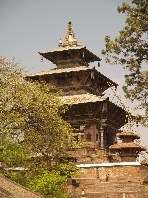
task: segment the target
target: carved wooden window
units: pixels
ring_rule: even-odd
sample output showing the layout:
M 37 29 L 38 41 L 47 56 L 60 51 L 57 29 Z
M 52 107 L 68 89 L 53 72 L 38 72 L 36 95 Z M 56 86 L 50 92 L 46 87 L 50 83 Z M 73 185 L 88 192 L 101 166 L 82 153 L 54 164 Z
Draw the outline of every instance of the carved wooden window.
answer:
M 86 140 L 89 141 L 91 141 L 91 133 L 89 131 L 86 136 Z

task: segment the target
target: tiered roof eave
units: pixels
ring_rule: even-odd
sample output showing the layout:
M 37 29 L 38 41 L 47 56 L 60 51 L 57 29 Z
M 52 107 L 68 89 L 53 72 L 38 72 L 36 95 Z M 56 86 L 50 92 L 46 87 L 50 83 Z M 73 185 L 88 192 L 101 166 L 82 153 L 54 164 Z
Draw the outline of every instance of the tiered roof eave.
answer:
M 50 61 L 54 64 L 56 64 L 58 54 L 61 53 L 59 54 L 70 53 L 75 51 L 79 51 L 80 57 L 84 59 L 85 55 L 84 57 L 85 53 L 87 56 L 87 58 L 85 58 L 87 62 L 88 63 L 96 61 L 101 61 L 102 59 L 97 56 L 86 48 L 87 47 L 79 46 L 66 46 L 62 47 L 64 46 L 51 50 L 47 50 L 42 52 L 38 52 L 41 56 Z
M 116 136 L 122 139 L 122 137 L 132 137 L 134 139 L 140 139 L 140 136 L 137 134 L 133 132 L 127 131 L 128 132 L 123 132 L 115 134 L 118 135 Z
M 110 146 L 110 149 L 113 150 L 118 150 L 127 149 L 125 148 L 130 149 L 135 149 L 139 151 L 146 151 L 146 148 L 143 146 L 142 146 L 139 144 L 135 142 L 125 143 L 127 142 L 120 142 L 122 143 L 115 144 Z
M 111 149 L 109 150 L 116 151 L 127 149 L 130 149 L 135 150 L 139 152 L 142 151 L 146 151 L 146 149 L 143 145 L 142 147 L 139 143 L 134 142 L 135 139 L 140 139 L 140 136 L 137 134 L 133 132 L 128 131 L 126 132 L 117 133 L 116 136 L 120 138 L 122 141 L 122 142 L 112 145 L 109 147 Z
M 100 72 L 95 69 L 95 67 L 86 66 L 82 66 L 80 67 L 76 67 L 66 68 L 56 69 L 58 68 L 47 70 L 48 71 L 43 71 L 31 74 L 30 73 L 27 77 L 26 75 L 26 78 L 37 77 L 49 75 L 69 73 L 73 73 L 82 71 L 86 72 L 84 71 L 88 72 L 86 71 L 95 72 L 93 73 L 99 76 L 99 77 L 103 79 L 107 82 L 108 88 L 110 87 L 114 87 L 113 86 L 117 88 L 118 84 L 113 81 L 104 75 L 100 73 Z

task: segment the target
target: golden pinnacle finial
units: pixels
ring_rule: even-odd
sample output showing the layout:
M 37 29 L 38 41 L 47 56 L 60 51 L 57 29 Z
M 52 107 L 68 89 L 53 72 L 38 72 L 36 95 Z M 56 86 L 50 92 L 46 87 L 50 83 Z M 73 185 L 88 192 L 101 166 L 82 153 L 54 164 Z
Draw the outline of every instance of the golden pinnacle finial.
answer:
M 72 26 L 72 22 L 70 20 L 68 23 L 68 27 L 65 39 L 64 45 L 77 45 L 77 43 L 73 30 Z
M 59 46 L 58 44 L 59 47 L 62 46 L 62 41 L 60 37 Z

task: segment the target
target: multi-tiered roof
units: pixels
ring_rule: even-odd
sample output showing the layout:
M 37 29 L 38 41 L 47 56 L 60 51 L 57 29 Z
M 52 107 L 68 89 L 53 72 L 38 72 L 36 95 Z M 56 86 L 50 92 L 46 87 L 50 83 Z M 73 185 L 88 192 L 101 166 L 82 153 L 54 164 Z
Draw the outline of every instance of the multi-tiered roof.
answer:
M 90 62 L 98 61 L 98 64 L 101 59 L 86 48 L 82 46 L 82 44 L 77 42 L 74 32 L 72 28 L 71 20 L 68 24 L 67 34 L 63 43 L 61 38 L 57 49 L 51 50 L 47 50 L 43 52 L 38 52 L 42 57 L 47 59 L 56 64 L 56 68 L 41 72 L 29 75 L 28 78 L 35 80 L 43 80 L 55 87 L 52 92 L 56 92 L 62 88 L 61 100 L 66 104 L 72 104 L 71 109 L 64 114 L 64 119 L 71 123 L 74 128 L 78 127 L 85 126 L 84 133 L 84 137 L 86 136 L 88 132 L 86 128 L 91 125 L 93 129 L 89 128 L 93 131 L 91 142 L 99 144 L 103 147 L 108 146 L 114 143 L 114 137 L 118 129 L 124 125 L 127 121 L 126 116 L 126 111 L 120 107 L 109 101 L 109 98 L 104 98 L 104 91 L 111 87 L 117 87 L 118 85 L 114 82 L 102 74 L 93 67 L 89 66 Z M 104 141 L 102 134 L 101 130 L 106 130 L 104 133 Z M 97 143 L 95 142 L 100 138 L 102 143 Z
M 98 65 L 101 59 L 97 56 L 91 52 L 85 47 L 82 46 L 82 44 L 77 42 L 75 35 L 72 28 L 72 25 L 71 20 L 68 24 L 68 27 L 64 42 L 63 44 L 61 38 L 59 43 L 58 48 L 51 50 L 47 50 L 43 52 L 38 52 L 41 56 L 41 58 L 45 58 L 49 60 L 54 64 L 56 64 L 56 68 L 46 71 L 36 73 L 28 76 L 30 78 L 37 80 L 40 78 L 44 79 L 46 82 L 47 78 L 48 78 L 48 83 L 50 83 L 50 79 L 51 80 L 56 82 L 56 79 L 60 77 L 64 81 L 67 77 L 67 82 L 71 75 L 76 75 L 77 80 L 82 81 L 83 87 L 83 89 L 87 89 L 87 92 L 92 93 L 90 94 L 100 95 L 107 89 L 112 86 L 118 87 L 117 83 L 114 82 L 96 70 L 95 67 L 90 67 L 89 64 L 91 62 L 98 61 Z M 63 91 L 65 90 L 66 91 L 70 89 L 72 90 L 75 86 L 71 83 L 67 83 L 67 88 L 66 86 L 62 87 Z M 57 83 L 51 85 L 55 85 L 56 89 L 61 88 L 62 84 L 57 85 Z M 52 76 L 52 80 L 47 77 Z M 86 95 L 86 97 L 90 98 L 91 96 Z M 89 86 L 85 86 L 85 85 L 89 83 Z M 91 77 L 90 79 L 87 77 Z M 90 81 L 91 78 L 91 83 Z
M 80 66 L 88 66 L 90 62 L 98 61 L 102 60 L 100 58 L 91 52 L 85 47 L 83 47 L 81 43 L 77 43 L 77 41 L 74 33 L 73 30 L 71 20 L 68 24 L 68 28 L 64 43 L 63 44 L 61 38 L 58 46 L 60 46 L 57 48 L 52 50 L 48 50 L 43 52 L 39 52 L 40 55 L 45 58 L 49 60 L 54 64 L 56 64 L 57 68 L 73 67 Z
M 119 152 L 119 153 L 121 157 L 121 161 L 136 161 L 136 157 L 137 158 L 139 153 L 142 151 L 146 151 L 146 148 L 142 146 L 138 143 L 133 140 L 141 139 L 139 138 L 141 137 L 137 134 L 133 132 L 121 132 L 116 134 L 118 138 L 119 137 L 122 141 L 123 142 L 120 142 L 111 146 L 110 145 L 110 150 L 114 152 Z

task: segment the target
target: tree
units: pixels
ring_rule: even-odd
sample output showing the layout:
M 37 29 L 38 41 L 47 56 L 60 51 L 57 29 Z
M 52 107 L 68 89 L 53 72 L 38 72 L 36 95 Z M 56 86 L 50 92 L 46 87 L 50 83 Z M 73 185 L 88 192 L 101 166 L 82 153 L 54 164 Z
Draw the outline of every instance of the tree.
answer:
M 148 82 L 147 84 L 148 78 L 148 71 L 146 65 L 148 62 L 148 0 L 132 0 L 133 6 L 126 3 L 122 3 L 122 6 L 117 8 L 119 13 L 125 13 L 127 16 L 125 23 L 126 23 L 125 27 L 120 32 L 119 36 L 112 40 L 111 41 L 110 36 L 105 36 L 105 50 L 102 50 L 102 54 L 105 55 L 105 59 L 107 63 L 114 64 L 120 64 L 127 69 L 127 73 L 125 76 L 125 81 L 126 85 L 123 88 L 126 98 L 128 98 L 132 101 L 136 100 L 139 102 L 138 109 L 142 108 L 145 112 L 143 116 L 137 115 L 136 119 L 140 120 L 143 125 L 148 127 Z
M 53 170 L 53 171 L 44 170 L 43 169 L 42 174 L 36 175 L 33 179 L 29 184 L 28 187 L 34 191 L 36 192 L 40 192 L 42 194 L 47 197 L 52 197 L 68 198 L 68 194 L 63 194 L 63 193 L 65 186 L 64 184 L 66 180 L 66 176 L 64 175 L 63 177 L 60 172 L 61 171 L 57 171 Z
M 59 163 L 62 167 L 63 162 L 60 163 L 61 158 L 67 158 L 67 148 L 72 148 L 73 146 L 72 128 L 67 122 L 62 119 L 62 116 L 69 107 L 64 105 L 57 96 L 50 93 L 50 86 L 42 82 L 33 82 L 29 81 L 24 78 L 26 74 L 25 70 L 21 67 L 20 63 L 16 62 L 14 59 L 10 61 L 0 56 L 0 91 L 1 95 L 0 100 L 0 139 L 1 145 L 0 161 L 4 162 L 7 167 L 15 167 L 20 166 L 25 168 L 19 175 L 12 172 L 4 171 L 4 174 L 19 182 L 24 185 L 28 186 L 33 189 L 33 181 L 39 180 L 43 176 L 51 175 L 50 171 L 56 171 L 58 176 L 54 181 L 56 185 L 61 178 L 61 182 L 66 181 L 62 178 L 66 178 L 68 176 L 65 168 L 64 176 L 59 177 L 61 172 L 63 175 L 63 168 L 60 168 Z M 59 188 L 52 187 L 52 193 L 50 190 L 50 196 L 54 192 L 61 191 L 62 189 L 59 185 Z M 75 171 L 73 167 L 69 173 L 71 174 Z M 46 178 L 42 184 L 46 185 Z M 45 191 L 41 192 L 46 195 Z

